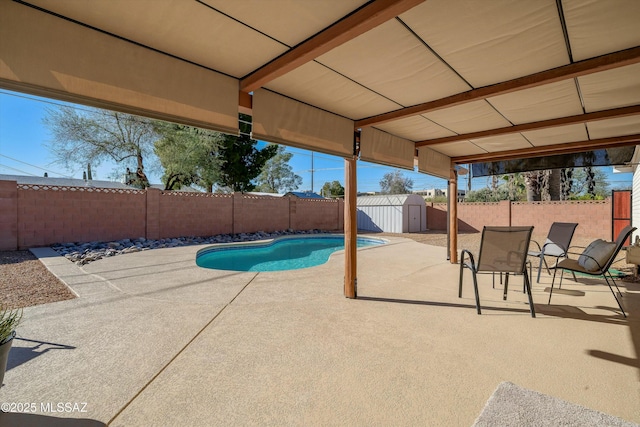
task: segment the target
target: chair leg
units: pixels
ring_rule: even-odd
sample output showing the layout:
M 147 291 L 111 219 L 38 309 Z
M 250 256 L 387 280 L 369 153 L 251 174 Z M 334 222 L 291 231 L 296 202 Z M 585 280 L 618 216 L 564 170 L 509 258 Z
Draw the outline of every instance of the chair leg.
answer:
M 531 290 L 531 285 L 525 268 L 524 275 L 524 280 L 525 286 L 527 290 L 528 297 L 530 308 L 531 313 L 531 317 L 535 318 L 536 317 L 535 313 L 535 309 L 532 297 Z
M 548 301 L 548 305 L 550 305 L 551 298 L 554 286 L 557 269 L 558 268 L 554 269 L 554 273 L 552 281 L 552 285 L 550 291 L 549 299 Z M 559 280 L 562 280 L 562 271 L 561 274 L 561 279 Z
M 507 295 L 509 278 L 509 273 L 506 273 L 505 276 L 505 281 L 503 295 L 503 300 L 505 300 L 507 299 Z
M 532 264 L 530 260 L 528 260 L 527 263 L 529 267 L 529 278 L 533 277 L 532 274 Z M 522 292 L 525 293 L 526 291 L 526 287 L 524 281 L 523 282 L 523 288 Z
M 472 274 L 474 286 L 475 296 L 476 302 L 477 314 L 480 315 L 481 313 L 480 303 L 479 296 L 477 280 L 475 271 L 472 270 Z
M 541 274 L 541 271 L 543 263 L 544 262 L 546 266 L 546 261 L 544 260 L 544 256 L 542 253 L 540 256 L 540 261 L 538 269 L 537 279 L 537 283 L 539 283 Z M 547 265 L 547 269 L 548 271 L 548 267 Z
M 461 260 L 460 263 L 459 285 L 459 292 L 458 297 L 461 298 L 462 296 L 462 286 L 463 280 L 464 264 L 464 260 Z
M 611 279 L 616 288 L 616 289 L 620 295 L 621 299 L 623 296 L 623 295 L 619 289 L 613 277 L 610 272 L 608 272 Z
M 540 283 L 540 274 L 542 271 L 542 265 L 544 262 L 544 265 L 547 270 L 547 274 L 551 274 L 551 270 L 550 272 L 549 267 L 547 264 L 547 260 L 545 259 L 544 258 L 544 254 L 540 254 L 540 264 L 538 267 L 538 278 L 536 279 L 536 283 Z
M 627 317 L 625 312 L 622 306 L 620 301 L 616 295 L 607 277 L 606 273 L 605 271 L 604 277 L 606 282 L 610 289 L 610 290 L 614 297 L 621 311 L 622 311 L 623 317 Z M 618 290 L 619 293 L 619 290 L 616 283 L 612 276 L 611 275 L 611 280 L 614 284 Z

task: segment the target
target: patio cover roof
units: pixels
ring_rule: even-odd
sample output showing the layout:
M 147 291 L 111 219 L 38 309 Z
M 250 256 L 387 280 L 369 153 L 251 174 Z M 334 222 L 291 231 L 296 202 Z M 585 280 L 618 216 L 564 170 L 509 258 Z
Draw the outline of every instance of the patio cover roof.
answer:
M 242 0 L 87 0 L 0 0 L 0 87 L 165 119 L 227 132 L 238 132 L 238 110 L 253 113 L 255 138 L 348 157 L 354 154 L 354 130 L 360 130 L 361 159 L 410 169 L 417 160 L 421 171 L 449 179 L 450 164 L 496 161 L 639 144 L 640 131 L 640 3 L 636 0 L 589 1 L 585 0 L 488 0 L 481 2 L 465 0 Z

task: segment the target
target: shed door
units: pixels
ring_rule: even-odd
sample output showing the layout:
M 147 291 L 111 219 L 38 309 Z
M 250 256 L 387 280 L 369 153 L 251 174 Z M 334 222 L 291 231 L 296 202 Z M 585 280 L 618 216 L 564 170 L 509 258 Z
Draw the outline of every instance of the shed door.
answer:
M 421 232 L 421 206 L 417 205 L 409 205 L 409 232 Z

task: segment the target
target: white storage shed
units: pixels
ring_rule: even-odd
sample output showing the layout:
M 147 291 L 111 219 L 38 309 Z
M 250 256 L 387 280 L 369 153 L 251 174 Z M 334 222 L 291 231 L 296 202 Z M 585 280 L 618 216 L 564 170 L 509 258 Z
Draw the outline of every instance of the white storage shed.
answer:
M 424 199 L 420 196 L 415 194 L 403 194 L 401 195 L 389 195 L 361 196 L 357 198 L 357 221 L 358 229 L 361 230 L 397 233 L 405 233 L 418 232 L 427 230 L 426 204 Z

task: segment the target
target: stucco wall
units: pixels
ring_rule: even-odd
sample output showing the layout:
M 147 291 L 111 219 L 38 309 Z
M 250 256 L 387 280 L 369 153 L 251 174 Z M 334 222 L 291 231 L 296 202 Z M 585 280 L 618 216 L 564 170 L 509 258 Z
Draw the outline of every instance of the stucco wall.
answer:
M 343 200 L 307 200 L 290 197 L 255 196 L 242 194 L 222 195 L 164 192 L 156 189 L 140 190 L 120 190 L 85 187 L 66 187 L 23 185 L 18 186 L 15 181 L 0 181 L 0 250 L 13 250 L 69 242 L 104 241 L 143 237 L 153 239 L 187 236 L 207 236 L 230 233 L 267 232 L 288 229 L 303 230 L 312 229 L 339 230 L 343 229 Z
M 144 237 L 146 233 L 145 191 L 135 190 L 117 190 L 86 187 L 54 187 L 22 186 L 16 190 L 18 206 L 17 225 L 17 247 L 22 248 L 41 246 L 61 242 L 111 240 L 134 237 Z
M 534 225 L 533 235 L 537 238 L 545 238 L 553 222 L 574 222 L 579 224 L 575 232 L 575 237 L 613 239 L 612 232 L 611 198 L 599 201 L 587 201 L 513 202 L 505 201 L 493 203 L 458 203 L 458 226 L 459 232 L 480 232 L 484 225 L 512 226 L 525 225 Z M 427 222 L 430 230 L 446 230 L 447 223 L 446 218 L 447 205 L 443 203 L 427 203 Z

